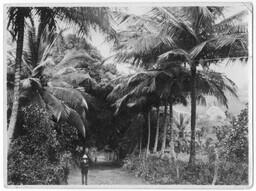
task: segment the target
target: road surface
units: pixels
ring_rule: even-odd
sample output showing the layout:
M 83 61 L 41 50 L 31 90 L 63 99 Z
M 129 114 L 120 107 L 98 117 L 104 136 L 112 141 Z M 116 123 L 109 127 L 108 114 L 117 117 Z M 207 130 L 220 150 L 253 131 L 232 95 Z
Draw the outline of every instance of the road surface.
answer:
M 144 185 L 149 184 L 140 178 L 136 177 L 132 174 L 124 170 L 120 167 L 120 165 L 112 163 L 108 163 L 104 162 L 106 163 L 100 163 L 89 169 L 88 178 L 88 185 Z M 72 169 L 69 176 L 68 183 L 70 185 L 81 185 L 81 173 L 80 171 L 77 167 L 76 169 Z

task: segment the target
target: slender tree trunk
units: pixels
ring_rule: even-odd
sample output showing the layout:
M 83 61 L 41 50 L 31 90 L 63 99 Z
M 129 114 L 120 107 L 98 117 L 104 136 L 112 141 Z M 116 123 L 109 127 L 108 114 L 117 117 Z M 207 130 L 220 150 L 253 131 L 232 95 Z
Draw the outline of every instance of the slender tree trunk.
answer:
M 215 185 L 218 179 L 218 175 L 219 165 L 219 158 L 218 149 L 216 148 L 214 149 L 215 155 L 215 160 L 214 171 L 214 175 L 212 183 L 212 185 Z
M 168 119 L 167 114 L 167 104 L 165 104 L 164 113 L 164 121 L 165 119 L 164 126 L 163 137 L 161 150 L 161 154 L 164 154 L 165 149 L 166 145 L 166 137 L 168 122 L 167 124 Z
M 174 142 L 175 136 L 174 138 L 175 133 L 174 135 L 173 124 L 173 101 L 171 98 L 170 103 L 170 112 L 169 116 L 170 130 L 171 135 L 170 138 L 171 136 L 170 141 L 170 151 L 172 156 L 171 157 L 175 165 L 176 171 L 176 177 L 178 181 L 179 178 L 179 167 L 177 161 L 177 156 L 174 149 Z
M 147 143 L 146 156 L 147 159 L 148 155 L 150 152 L 149 148 L 150 144 L 150 133 L 151 129 L 150 118 L 150 109 L 149 109 L 147 118 L 148 122 L 147 124 L 148 126 L 148 134 Z
M 190 150 L 189 167 L 194 167 L 195 165 L 195 154 L 196 156 L 195 149 L 195 135 L 196 117 L 196 64 L 194 61 L 191 66 L 191 139 Z
M 169 113 L 170 111 L 169 115 L 170 131 L 170 141 L 169 146 L 170 144 L 170 149 L 172 157 L 173 158 L 175 158 L 174 143 L 174 134 L 172 125 L 173 115 L 173 108 L 172 101 L 170 102 L 170 106 Z
M 8 128 L 8 148 L 10 145 L 11 141 L 13 137 L 15 127 L 17 119 L 19 103 L 19 97 L 20 79 L 21 66 L 22 56 L 23 47 L 24 33 L 24 18 L 21 12 L 17 17 L 18 21 L 18 35 L 16 51 L 15 70 L 14 98 L 13 100 L 12 111 Z
M 141 158 L 142 154 L 142 147 L 143 135 L 143 131 L 144 125 L 142 125 L 140 129 L 140 130 L 139 134 L 140 132 L 139 139 L 139 158 Z M 143 121 L 145 119 L 145 115 L 142 116 L 144 116 Z
M 159 134 L 160 119 L 159 107 L 157 107 L 157 122 L 156 131 L 155 140 L 153 152 L 156 153 L 157 151 L 158 144 Z
M 142 152 L 142 131 L 141 129 L 140 134 L 139 147 L 139 159 L 141 156 L 141 152 L 142 154 L 141 150 Z

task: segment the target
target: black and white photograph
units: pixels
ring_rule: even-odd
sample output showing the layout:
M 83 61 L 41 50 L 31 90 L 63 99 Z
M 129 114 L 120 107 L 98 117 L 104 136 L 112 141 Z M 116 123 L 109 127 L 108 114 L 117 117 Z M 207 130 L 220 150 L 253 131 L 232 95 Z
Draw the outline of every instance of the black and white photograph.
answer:
M 200 2 L 130 3 L 73 4 L 69 1 L 64 4 L 28 4 L 24 0 L 24 4 L 5 4 L 3 8 L 3 64 L 3 116 L 3 159 L 4 185 L 8 188 L 40 188 L 44 186 L 61 186 L 60 188 L 132 188 L 249 188 L 253 183 L 254 164 L 253 157 L 253 125 L 252 121 L 253 61 L 252 49 L 253 29 L 253 4 L 249 2 Z

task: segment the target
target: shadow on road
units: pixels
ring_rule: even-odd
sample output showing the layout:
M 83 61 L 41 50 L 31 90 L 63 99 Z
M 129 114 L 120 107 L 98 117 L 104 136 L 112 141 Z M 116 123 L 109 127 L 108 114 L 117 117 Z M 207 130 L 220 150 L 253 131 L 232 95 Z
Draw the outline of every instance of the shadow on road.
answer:
M 107 170 L 121 168 L 122 164 L 121 166 L 121 162 L 117 161 L 113 161 L 115 162 L 99 162 L 91 164 L 89 168 L 91 170 Z

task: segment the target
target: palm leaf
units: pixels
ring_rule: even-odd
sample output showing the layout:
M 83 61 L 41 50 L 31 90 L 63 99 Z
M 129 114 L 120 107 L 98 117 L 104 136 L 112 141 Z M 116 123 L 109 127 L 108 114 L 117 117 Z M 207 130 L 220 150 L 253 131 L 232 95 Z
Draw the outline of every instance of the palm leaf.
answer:
M 166 52 L 162 54 L 158 57 L 158 62 L 160 62 L 168 59 L 170 55 L 177 55 L 182 56 L 184 57 L 186 61 L 190 62 L 191 60 L 191 56 L 190 58 L 189 52 L 188 54 L 185 50 L 181 49 L 173 49 L 175 50 L 171 50 Z
M 227 107 L 228 107 L 228 100 L 225 94 L 227 92 L 232 94 L 232 96 L 237 97 L 238 97 L 236 92 L 237 88 L 233 82 L 225 76 L 223 74 L 211 71 L 201 71 L 198 75 L 198 82 L 197 80 L 198 86 L 198 92 L 200 93 L 212 95 L 217 98 L 217 99 L 219 102 Z
M 69 107 L 63 103 L 48 91 L 43 91 L 42 94 L 42 99 L 45 101 L 46 105 L 46 106 L 53 115 L 57 122 L 62 121 L 64 121 L 68 123 L 78 129 L 78 130 L 85 139 L 85 127 L 83 122 L 79 114 L 73 109 Z
M 123 108 L 124 108 L 128 101 L 131 96 L 132 95 L 128 94 L 124 96 L 116 101 L 114 105 L 115 105 L 116 109 L 115 113 L 114 114 L 114 115 L 118 115 Z
M 89 33 L 88 34 L 90 27 L 91 27 L 95 29 L 97 28 L 109 35 L 110 38 L 114 38 L 115 34 L 115 31 L 111 25 L 110 21 L 109 8 L 105 7 L 55 7 L 54 9 L 56 13 L 56 17 L 62 20 L 69 24 L 70 27 L 77 28 L 79 33 L 83 35 L 88 35 Z
M 77 129 L 84 138 L 86 137 L 86 126 L 85 128 L 86 121 L 85 116 L 81 117 L 76 111 L 70 108 L 70 113 L 67 119 L 67 122 L 71 125 L 77 128 Z
M 21 85 L 22 89 L 27 89 L 32 88 L 36 90 L 41 89 L 42 89 L 42 86 L 40 80 L 37 78 L 27 78 L 21 81 Z
M 241 20 L 245 18 L 244 17 L 248 15 L 248 11 L 246 10 L 242 10 L 244 11 L 241 11 L 223 20 L 216 24 L 215 24 L 213 28 L 216 30 L 214 31 L 223 31 L 221 32 L 225 31 L 231 27 L 239 26 L 239 24 L 243 21 Z
M 83 109 L 88 110 L 88 105 L 82 94 L 77 90 L 76 89 L 60 87 L 47 87 L 46 90 L 50 92 L 56 97 L 61 100 L 70 107 L 80 112 L 79 113 L 80 115 L 83 111 Z
M 59 80 L 52 80 L 48 82 L 47 81 L 47 86 L 52 87 L 60 87 L 69 88 L 73 88 L 73 86 L 63 81 Z
M 90 63 L 96 62 L 98 60 L 93 59 L 88 53 L 88 52 L 82 49 L 78 50 L 69 51 L 69 53 L 65 55 L 63 59 L 62 58 L 61 62 L 56 65 L 55 69 L 58 71 L 61 69 L 65 68 L 66 67 L 75 67 L 73 61 L 79 60 L 82 59 Z
M 49 92 L 47 91 L 43 91 L 41 95 L 42 95 L 42 99 L 44 100 L 47 105 L 47 107 L 53 115 L 57 121 L 58 123 L 61 119 L 66 120 L 67 120 L 69 115 L 70 115 L 70 108 L 68 107 L 64 104 L 58 99 Z
M 191 59 L 195 59 L 196 58 L 199 53 L 200 55 L 200 53 L 210 40 L 206 41 L 205 41 L 196 46 L 190 51 L 190 55 Z

